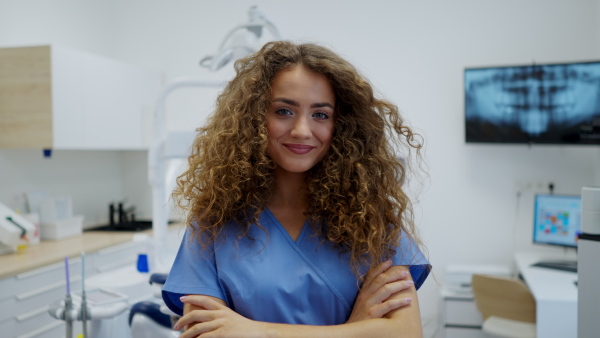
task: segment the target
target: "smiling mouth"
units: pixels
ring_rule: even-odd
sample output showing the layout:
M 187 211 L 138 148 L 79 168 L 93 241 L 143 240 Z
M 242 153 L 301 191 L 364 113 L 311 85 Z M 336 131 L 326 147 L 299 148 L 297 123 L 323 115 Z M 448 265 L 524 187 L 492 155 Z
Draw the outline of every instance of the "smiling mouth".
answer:
M 296 154 L 305 154 L 309 152 L 316 147 L 312 146 L 299 144 L 284 144 L 285 147 L 292 152 Z

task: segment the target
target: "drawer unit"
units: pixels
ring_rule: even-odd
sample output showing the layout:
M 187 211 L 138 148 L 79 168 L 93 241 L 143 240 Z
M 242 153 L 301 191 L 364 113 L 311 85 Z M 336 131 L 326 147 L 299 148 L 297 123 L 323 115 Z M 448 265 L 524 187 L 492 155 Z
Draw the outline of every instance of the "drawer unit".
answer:
M 477 309 L 472 298 L 459 298 L 447 297 L 444 302 L 444 311 L 446 315 L 446 323 L 454 323 L 467 326 L 474 326 L 481 327 L 483 320 L 481 315 Z
M 42 306 L 46 306 L 51 303 L 64 298 L 66 293 L 64 283 L 59 282 L 34 289 L 27 293 L 19 294 L 14 297 L 0 303 L 0 322 L 10 318 L 17 318 L 22 315 L 37 310 Z
M 66 332 L 66 326 L 64 322 L 55 320 L 47 324 L 40 326 L 39 325 L 33 326 L 29 330 L 16 336 L 10 336 L 8 337 L 25 338 L 51 338 L 64 337 Z
M 51 317 L 48 311 L 48 304 L 43 306 L 38 306 L 38 308 L 29 312 L 21 313 L 13 319 L 0 324 L 0 332 L 11 333 L 9 332 L 18 333 L 25 333 L 33 330 L 34 331 L 41 327 L 51 326 L 50 327 L 58 326 L 61 322 Z M 10 335 L 7 337 L 15 337 Z
M 442 289 L 441 305 L 442 325 L 442 338 L 487 338 L 488 336 L 480 329 L 483 322 L 482 317 L 476 307 L 472 294 L 458 293 Z
M 66 287 L 64 265 L 61 263 L 38 269 L 5 279 L 4 281 L 8 280 L 5 290 L 8 291 L 9 296 L 4 298 L 0 302 L 0 322 L 23 313 L 29 312 L 37 309 L 41 305 L 46 305 L 50 303 L 63 298 L 66 293 Z M 82 275 L 74 275 L 74 273 L 70 275 L 71 285 L 71 290 L 74 292 L 81 290 L 80 280 Z M 70 269 L 76 266 L 80 266 L 80 262 L 70 262 Z
M 63 261 L 0 280 L 0 336 L 10 338 L 44 337 L 55 338 L 65 335 L 65 323 L 50 316 L 48 312 L 48 307 L 51 303 L 64 299 L 66 292 L 65 268 Z M 86 255 L 86 280 L 90 277 L 135 263 L 142 244 L 135 242 L 128 242 L 91 253 Z M 71 286 L 71 292 L 76 293 L 81 292 L 81 259 L 77 257 L 69 260 L 69 271 Z
M 64 262 L 56 263 L 37 269 L 18 274 L 14 276 L 0 280 L 0 286 L 3 290 L 0 296 L 0 301 L 13 297 L 17 294 L 25 293 L 38 288 L 40 285 L 40 281 L 42 281 L 46 284 L 51 284 L 57 282 L 65 282 L 65 273 Z M 79 258 L 69 259 L 69 268 L 71 277 L 77 276 L 81 276 L 81 261 Z

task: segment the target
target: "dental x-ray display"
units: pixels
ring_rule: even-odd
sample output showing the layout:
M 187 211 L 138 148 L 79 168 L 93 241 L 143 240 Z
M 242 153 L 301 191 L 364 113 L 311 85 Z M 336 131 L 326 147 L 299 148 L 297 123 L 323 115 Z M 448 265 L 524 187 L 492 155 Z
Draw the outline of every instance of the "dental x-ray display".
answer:
M 464 73 L 466 142 L 487 143 L 535 143 L 558 144 L 600 144 L 600 62 L 586 62 L 582 63 L 554 64 L 484 68 L 467 68 Z

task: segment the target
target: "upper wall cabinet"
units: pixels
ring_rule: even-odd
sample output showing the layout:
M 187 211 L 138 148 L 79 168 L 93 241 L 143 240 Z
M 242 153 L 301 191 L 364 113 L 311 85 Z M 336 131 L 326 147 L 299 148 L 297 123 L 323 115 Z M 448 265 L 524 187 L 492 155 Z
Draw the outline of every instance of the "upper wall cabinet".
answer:
M 154 107 L 162 86 L 161 74 L 96 55 L 52 46 L 37 46 L 33 47 L 0 48 L 0 148 L 86 149 L 113 150 L 148 149 Z

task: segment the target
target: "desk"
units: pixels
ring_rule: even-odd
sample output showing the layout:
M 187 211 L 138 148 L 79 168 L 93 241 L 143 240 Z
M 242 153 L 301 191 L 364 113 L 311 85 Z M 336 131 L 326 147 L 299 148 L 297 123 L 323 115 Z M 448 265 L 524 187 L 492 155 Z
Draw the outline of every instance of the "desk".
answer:
M 574 283 L 577 279 L 576 273 L 553 270 L 545 268 L 533 267 L 530 265 L 542 260 L 565 260 L 564 256 L 552 256 L 547 254 L 529 253 L 516 253 L 515 259 L 519 272 L 532 292 L 536 302 L 536 312 L 537 338 L 573 338 L 577 337 L 577 306 L 578 292 L 577 287 Z M 576 259 L 574 255 L 571 259 Z

